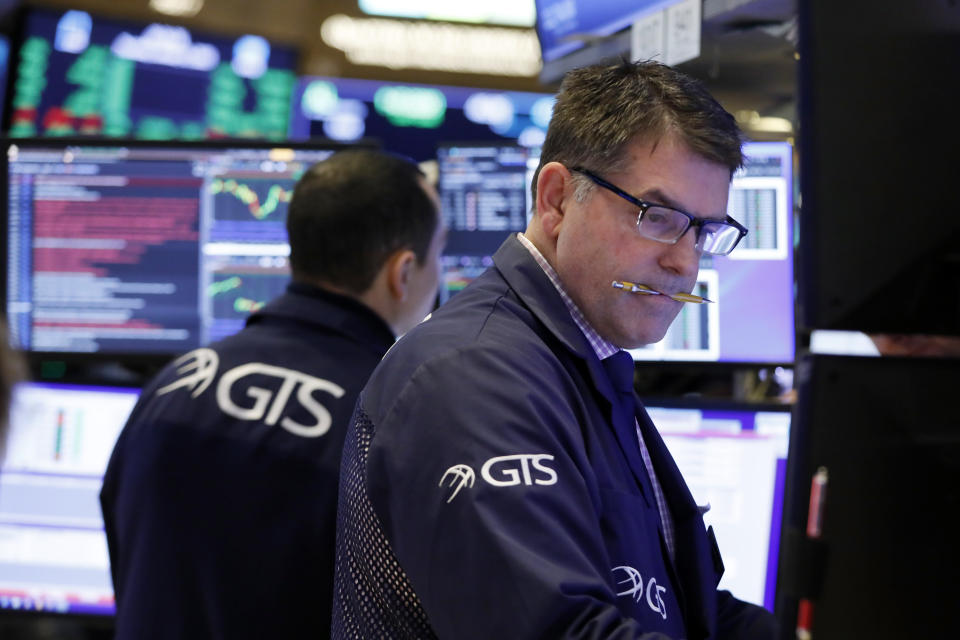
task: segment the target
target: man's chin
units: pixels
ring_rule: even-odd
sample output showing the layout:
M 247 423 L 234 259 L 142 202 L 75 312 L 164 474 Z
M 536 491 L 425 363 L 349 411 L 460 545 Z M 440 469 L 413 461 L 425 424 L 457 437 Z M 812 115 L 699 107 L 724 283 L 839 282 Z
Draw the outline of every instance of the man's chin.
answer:
M 645 332 L 641 334 L 634 334 L 623 338 L 618 345 L 623 349 L 636 349 L 646 347 L 661 341 L 666 336 L 666 329 L 659 332 Z

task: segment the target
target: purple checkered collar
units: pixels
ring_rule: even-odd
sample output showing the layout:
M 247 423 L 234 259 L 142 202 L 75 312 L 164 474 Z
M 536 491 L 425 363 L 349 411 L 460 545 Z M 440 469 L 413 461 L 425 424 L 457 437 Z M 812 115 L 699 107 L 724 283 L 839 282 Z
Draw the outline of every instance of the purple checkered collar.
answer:
M 620 351 L 619 347 L 606 340 L 591 326 L 575 303 L 569 296 L 565 290 L 556 271 L 530 240 L 525 237 L 523 233 L 516 234 L 520 242 L 532 256 L 542 269 L 557 290 L 570 313 L 572 318 L 587 339 L 596 355 L 601 360 Z

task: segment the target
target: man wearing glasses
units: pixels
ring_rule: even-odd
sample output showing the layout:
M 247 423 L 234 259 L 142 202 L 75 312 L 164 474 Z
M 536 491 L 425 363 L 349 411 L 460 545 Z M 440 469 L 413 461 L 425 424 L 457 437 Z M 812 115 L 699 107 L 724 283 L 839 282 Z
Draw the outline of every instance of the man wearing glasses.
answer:
M 633 362 L 626 350 L 659 341 L 691 295 L 702 254 L 726 255 L 747 232 L 726 214 L 730 178 L 742 162 L 740 133 L 732 117 L 695 81 L 654 62 L 573 70 L 562 83 L 532 188 L 535 212 L 525 233 L 507 240 L 494 257 L 495 266 L 403 339 L 386 356 L 361 395 L 345 445 L 338 522 L 333 637 L 550 638 L 772 638 L 776 630 L 771 613 L 715 589 L 724 569 L 716 544 L 662 440 L 633 391 Z

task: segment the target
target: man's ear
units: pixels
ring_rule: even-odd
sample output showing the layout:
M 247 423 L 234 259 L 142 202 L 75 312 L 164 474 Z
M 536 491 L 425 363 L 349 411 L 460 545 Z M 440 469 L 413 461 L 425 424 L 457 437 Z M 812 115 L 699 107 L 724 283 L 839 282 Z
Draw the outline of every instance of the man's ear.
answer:
M 411 249 L 401 249 L 393 253 L 386 262 L 386 270 L 388 290 L 392 298 L 396 301 L 403 301 L 408 294 L 409 284 L 416 261 L 416 255 Z
M 540 223 L 547 236 L 555 240 L 559 234 L 563 221 L 565 211 L 566 199 L 569 195 L 567 188 L 571 180 L 571 174 L 564 165 L 558 162 L 551 162 L 544 165 L 538 174 L 537 187 L 537 200 L 536 204 L 537 212 L 541 219 Z

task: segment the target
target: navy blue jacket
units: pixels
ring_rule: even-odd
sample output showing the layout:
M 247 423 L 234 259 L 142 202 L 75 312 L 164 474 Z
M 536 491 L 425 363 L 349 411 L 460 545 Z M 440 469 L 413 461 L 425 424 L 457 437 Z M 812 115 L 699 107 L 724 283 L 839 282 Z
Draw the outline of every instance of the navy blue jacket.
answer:
M 393 347 L 363 390 L 345 445 L 341 481 L 333 634 L 334 638 L 406 637 L 475 638 L 771 638 L 774 631 L 772 614 L 715 589 L 723 569 L 716 546 L 676 466 L 630 385 L 624 401 L 546 275 L 514 236 L 497 251 L 492 268 Z M 676 561 L 666 553 L 655 499 L 639 451 L 633 416 L 638 420 L 675 523 Z
M 249 318 L 246 328 L 234 336 L 182 356 L 148 384 L 116 444 L 104 480 L 101 499 L 117 601 L 116 638 L 275 638 L 324 637 L 329 631 L 337 482 L 343 439 L 359 390 L 395 338 L 386 324 L 370 310 L 356 301 L 300 284 L 290 284 L 286 293 Z

